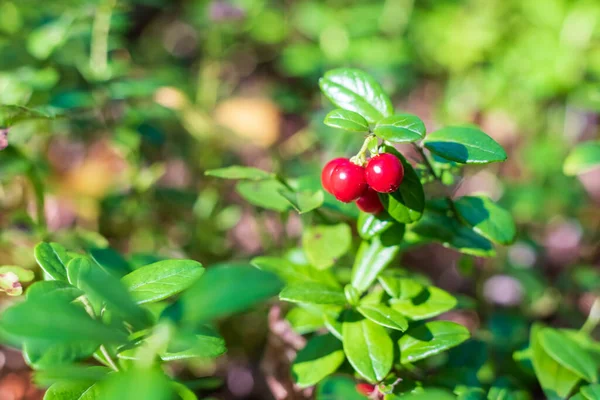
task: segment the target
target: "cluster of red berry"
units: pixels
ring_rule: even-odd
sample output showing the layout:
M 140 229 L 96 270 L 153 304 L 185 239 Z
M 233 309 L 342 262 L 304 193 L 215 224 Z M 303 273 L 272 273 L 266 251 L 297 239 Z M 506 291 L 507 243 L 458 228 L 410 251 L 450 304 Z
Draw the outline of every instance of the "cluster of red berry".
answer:
M 400 160 L 392 154 L 383 153 L 373 156 L 364 167 L 356 164 L 345 158 L 337 158 L 328 162 L 323 169 L 321 176 L 322 186 L 339 200 L 345 203 L 355 201 L 359 209 L 365 212 L 376 214 L 384 209 L 377 193 L 391 193 L 397 190 L 404 178 L 404 169 Z

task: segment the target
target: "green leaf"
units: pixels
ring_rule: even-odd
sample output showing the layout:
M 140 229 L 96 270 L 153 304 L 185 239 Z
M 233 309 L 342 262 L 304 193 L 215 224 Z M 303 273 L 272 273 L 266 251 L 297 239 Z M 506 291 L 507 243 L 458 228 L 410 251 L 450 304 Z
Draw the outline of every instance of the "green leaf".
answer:
M 358 393 L 355 387 L 356 384 L 354 380 L 345 376 L 333 376 L 327 378 L 318 384 L 316 392 L 315 400 L 365 400 L 368 398 Z
M 429 213 L 425 217 L 415 224 L 410 227 L 411 232 L 423 238 L 439 242 L 445 247 L 456 249 L 462 253 L 482 257 L 490 257 L 495 255 L 495 251 L 491 242 L 468 227 L 445 215 L 441 215 Z
M 502 147 L 490 137 L 479 129 L 472 127 L 464 127 L 450 126 L 434 132 L 428 135 L 425 139 L 423 143 L 426 148 L 432 152 L 446 159 L 465 164 L 483 164 L 503 161 L 507 159 L 506 153 Z
M 85 381 L 62 381 L 54 383 L 53 385 L 49 387 L 44 396 L 43 400 L 95 400 L 91 396 L 93 391 L 92 387 L 95 386 L 96 382 L 83 380 Z
M 405 331 L 408 327 L 408 322 L 402 314 L 391 308 L 381 304 L 374 304 L 370 305 L 362 305 L 356 308 L 364 317 L 382 326 L 396 330 Z
M 345 316 L 342 329 L 343 333 L 343 348 L 350 363 L 357 372 L 367 380 L 372 383 L 379 381 L 385 378 L 392 367 L 393 361 L 393 342 L 383 327 L 369 320 L 364 318 L 359 314 L 355 312 L 347 312 Z
M 20 175 L 25 175 L 32 168 L 32 164 L 26 156 L 14 146 L 8 145 L 9 146 L 0 151 L 0 181 L 5 181 L 12 177 Z M 0 126 L 8 126 L 6 125 L 0 125 Z
M 403 300 L 409 300 L 419 295 L 425 289 L 424 285 L 412 279 L 404 278 L 399 278 L 391 276 L 380 276 L 378 279 L 385 291 L 391 296 L 396 299 Z
M 37 262 L 44 271 L 55 280 L 67 281 L 66 265 L 71 259 L 64 247 L 56 243 L 52 243 L 40 242 L 34 249 L 34 255 Z
M 352 278 L 351 282 L 354 287 L 361 292 L 366 291 L 377 278 L 380 273 L 393 261 L 399 250 L 398 246 L 385 247 L 381 242 L 380 237 L 375 237 L 371 242 L 363 241 L 360 246 L 358 251 L 352 271 Z
M 591 170 L 600 166 L 600 141 L 590 141 L 578 145 L 573 149 L 571 151 L 567 157 L 563 165 L 563 171 L 565 175 L 572 176 L 580 174 Z
M 495 242 L 503 244 L 509 244 L 514 241 L 516 234 L 516 227 L 513 219 L 510 213 L 499 206 L 486 196 L 465 196 L 455 201 L 456 208 L 467 223 L 472 226 L 474 231 L 486 238 Z
M 26 292 L 27 299 L 38 299 L 47 297 L 51 297 L 64 300 L 66 302 L 70 302 L 83 295 L 83 291 L 73 286 L 66 282 L 60 281 L 39 281 L 30 286 Z
M 335 372 L 344 361 L 345 359 L 342 343 L 336 338 L 330 334 L 311 337 L 303 349 L 299 351 L 291 367 L 293 380 L 298 386 L 303 388 L 313 386 L 329 375 Z
M 346 305 L 346 299 L 343 291 L 337 288 L 314 282 L 305 282 L 303 283 L 298 283 L 287 286 L 282 290 L 279 296 L 281 300 L 297 303 L 322 304 Z
M 401 223 L 411 223 L 417 221 L 422 217 L 425 206 L 425 199 L 424 190 L 419 177 L 409 162 L 398 152 L 389 146 L 384 146 L 386 152 L 393 154 L 399 158 L 404 168 L 404 177 L 402 183 L 397 191 L 390 194 L 379 194 L 381 201 L 385 209 L 392 218 Z
M 104 248 L 93 248 L 88 251 L 92 259 L 106 271 L 120 278 L 129 273 L 132 269 L 128 262 L 117 252 L 113 249 L 109 247 Z
M 447 292 L 434 286 L 429 286 L 422 289 L 416 296 L 406 299 L 391 299 L 392 308 L 413 320 L 420 320 L 434 317 L 452 309 L 456 306 L 457 300 Z
M 98 342 L 92 341 L 73 340 L 67 343 L 61 343 L 45 344 L 38 341 L 26 342 L 23 347 L 23 354 L 28 364 L 36 369 L 50 368 L 62 364 L 69 364 L 75 361 L 82 360 L 91 357 L 99 346 Z
M 290 208 L 290 203 L 285 197 L 281 195 L 280 191 L 286 189 L 284 185 L 275 180 L 264 180 L 260 181 L 244 181 L 237 183 L 236 188 L 237 192 L 247 201 L 251 204 L 260 207 L 281 212 L 286 211 Z
M 182 295 L 179 301 L 175 305 L 182 307 L 183 321 L 189 324 L 196 325 L 207 322 L 215 318 L 222 317 L 245 310 L 275 295 L 281 290 L 282 282 L 276 275 L 258 270 L 249 266 L 221 266 L 209 268 L 199 280 Z
M 562 366 L 566 368 L 588 382 L 598 382 L 597 367 L 593 358 L 573 340 L 559 331 L 551 328 L 543 328 L 538 334 L 537 338 L 540 342 L 545 352 Z
M 400 350 L 400 357 L 401 363 L 411 363 L 433 356 L 456 346 L 469 339 L 470 335 L 468 329 L 461 325 L 450 321 L 433 321 L 408 330 L 400 339 L 398 343 Z
M 251 264 L 261 270 L 274 273 L 287 283 L 310 282 L 318 282 L 335 287 L 340 287 L 334 276 L 328 271 L 322 271 L 307 265 L 299 265 L 283 258 L 266 256 L 262 256 L 251 259 Z
M 385 400 L 455 400 L 456 396 L 449 392 L 445 390 L 441 389 L 433 389 L 426 389 L 416 392 L 397 395 L 394 394 L 385 396 Z
M 208 170 L 205 173 L 206 176 L 211 176 L 224 179 L 247 180 L 252 180 L 256 181 L 273 179 L 275 176 L 275 174 L 256 168 L 252 167 L 238 166 L 230 166 L 224 168 Z
M 369 132 L 369 126 L 367 120 L 359 114 L 355 112 L 342 109 L 335 109 L 327 114 L 324 121 L 325 125 L 336 128 L 344 129 L 344 130 L 356 132 Z
M 583 396 L 588 400 L 600 400 L 600 384 L 593 384 L 586 386 L 582 387 L 580 391 Z
M 530 346 L 532 350 L 532 362 L 536 376 L 547 398 L 551 400 L 567 398 L 576 386 L 580 379 L 577 375 L 568 369 L 563 367 L 552 358 L 545 350 L 541 343 L 539 334 L 543 328 L 537 324 L 533 324 L 530 335 Z
M 169 345 L 166 351 L 160 354 L 162 361 L 171 361 L 191 358 L 202 359 L 211 359 L 219 357 L 226 352 L 225 340 L 212 329 L 203 328 L 198 330 L 192 335 L 183 336 L 179 338 L 175 338 Z
M 322 225 L 312 226 L 304 230 L 302 237 L 302 245 L 305 253 L 311 265 L 319 269 L 325 269 L 333 266 L 340 257 L 347 253 L 351 245 L 351 232 L 350 228 L 347 224 L 341 223 L 336 225 Z
M 120 315 L 137 328 L 142 328 L 147 326 L 149 322 L 148 316 L 143 309 L 138 306 L 132 299 L 124 285 L 114 276 L 106 272 L 86 257 L 76 257 L 70 261 L 67 267 L 68 278 L 70 282 L 81 289 L 89 296 L 92 302 L 96 299 L 101 299 L 111 311 Z
M 336 106 L 343 109 L 355 112 L 361 115 L 370 123 L 374 123 L 385 117 L 390 116 L 393 112 L 393 107 L 390 99 L 383 91 L 379 84 L 369 75 L 362 71 L 357 69 L 335 69 L 327 72 L 319 81 L 320 89 L 328 99 Z
M 173 390 L 170 381 L 160 369 L 131 369 L 124 372 L 120 372 L 109 375 L 106 381 L 101 383 L 101 390 L 97 400 L 132 399 L 157 400 L 172 400 Z
M 74 19 L 70 14 L 66 13 L 60 18 L 56 19 L 41 26 L 32 31 L 27 38 L 27 49 L 31 55 L 38 59 L 43 60 L 47 59 L 55 50 L 63 45 L 67 39 L 69 30 Z
M 67 343 L 78 340 L 88 340 L 97 343 L 115 343 L 124 342 L 127 338 L 125 333 L 106 326 L 97 320 L 92 319 L 82 308 L 60 298 L 41 296 L 28 299 L 5 310 L 0 319 L 0 327 L 6 332 L 27 341 L 37 341 L 45 343 Z
M 295 307 L 288 312 L 285 318 L 295 332 L 301 335 L 317 331 L 324 326 L 324 318 L 321 311 L 315 310 L 311 310 L 304 307 Z
M 89 384 L 100 381 L 106 378 L 112 371 L 110 368 L 103 366 L 92 366 L 90 367 L 83 364 L 72 364 L 70 365 L 59 365 L 52 368 L 35 371 L 34 379 L 37 384 L 41 386 L 48 386 L 55 383 L 68 381 L 73 382 L 85 382 Z M 87 400 L 96 399 L 91 396 L 83 398 Z M 99 392 L 92 387 L 93 394 L 95 395 Z
M 291 205 L 299 214 L 303 214 L 311 211 L 319 207 L 323 204 L 324 200 L 324 192 L 321 190 L 314 191 L 306 190 L 293 192 L 289 190 L 284 188 L 279 192 Z
M 382 233 L 394 225 L 394 220 L 386 212 L 382 212 L 375 214 L 366 213 L 361 211 L 358 218 L 357 225 L 359 236 L 363 239 L 368 240 Z
M 204 269 L 200 263 L 192 260 L 164 260 L 139 268 L 125 276 L 121 280 L 129 292 L 132 298 L 139 304 L 162 300 L 174 295 L 190 287 L 204 273 Z
M 375 135 L 389 142 L 396 143 L 405 143 L 414 142 L 420 140 L 425 136 L 426 130 L 423 121 L 416 116 L 409 114 L 398 114 L 383 119 L 378 122 L 374 129 Z

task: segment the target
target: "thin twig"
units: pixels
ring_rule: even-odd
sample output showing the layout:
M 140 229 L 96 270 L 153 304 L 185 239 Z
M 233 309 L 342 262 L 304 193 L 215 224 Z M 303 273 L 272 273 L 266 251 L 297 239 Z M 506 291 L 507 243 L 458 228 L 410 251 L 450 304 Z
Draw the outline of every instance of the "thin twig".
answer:
M 113 370 L 118 372 L 120 370 L 119 369 L 114 361 L 108 352 L 105 346 L 106 345 L 100 345 L 100 350 L 103 355 L 108 366 L 112 368 Z

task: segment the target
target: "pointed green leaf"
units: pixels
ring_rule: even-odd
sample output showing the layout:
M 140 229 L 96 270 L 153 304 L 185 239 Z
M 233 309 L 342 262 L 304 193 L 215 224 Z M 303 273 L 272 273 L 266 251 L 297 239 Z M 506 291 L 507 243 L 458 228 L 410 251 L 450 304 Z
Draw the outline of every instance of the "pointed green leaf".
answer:
M 351 232 L 350 227 L 346 224 L 342 223 L 335 225 L 322 225 L 312 226 L 304 230 L 302 238 L 302 245 L 305 253 L 310 263 L 318 269 L 325 269 L 333 266 L 340 257 L 347 253 L 351 245 Z
M 280 292 L 280 299 L 285 301 L 301 303 L 318 304 L 325 304 L 346 305 L 346 299 L 343 291 L 337 288 L 314 282 L 305 282 L 303 283 L 298 283 L 287 286 Z
M 218 169 L 214 169 L 206 171 L 205 175 L 224 179 L 247 180 L 255 180 L 255 181 L 272 179 L 276 176 L 272 173 L 256 168 L 252 167 L 238 166 L 235 165 L 227 167 Z
M 362 305 L 356 308 L 364 317 L 380 325 L 394 330 L 405 331 L 408 327 L 408 321 L 401 313 L 391 308 L 381 304 L 371 304 L 367 305 Z
M 357 132 L 369 132 L 369 127 L 368 122 L 359 114 L 355 112 L 342 109 L 335 109 L 327 114 L 324 121 L 325 125 L 350 131 Z
M 139 304 L 162 300 L 174 295 L 188 288 L 204 273 L 204 269 L 200 263 L 192 260 L 178 260 L 174 259 L 161 261 L 139 268 L 125 276 L 121 280 L 129 292 L 132 298 Z
M 391 299 L 392 308 L 413 320 L 420 320 L 434 317 L 452 309 L 456 306 L 457 300 L 447 292 L 434 286 L 430 286 L 422 289 L 419 294 L 411 298 L 405 299 Z
M 327 376 L 335 372 L 344 361 L 345 359 L 342 343 L 336 338 L 330 334 L 311 337 L 303 349 L 299 351 L 292 365 L 292 376 L 296 384 L 300 387 L 309 387 L 315 385 Z
M 425 139 L 423 143 L 426 148 L 432 152 L 446 159 L 465 164 L 483 164 L 504 161 L 507 157 L 506 153 L 500 145 L 490 137 L 479 129 L 471 127 L 447 127 L 429 134 Z
M 405 143 L 414 142 L 420 140 L 425 136 L 426 130 L 423 121 L 416 116 L 409 114 L 398 114 L 383 119 L 378 122 L 374 129 L 375 135 L 389 142 L 396 143 Z
M 380 276 L 378 279 L 385 291 L 393 298 L 401 300 L 407 300 L 416 297 L 424 290 L 425 290 L 424 285 L 412 279 L 406 278 L 399 278 L 391 276 Z
M 577 145 L 570 153 L 566 159 L 563 166 L 563 171 L 565 175 L 573 176 L 582 173 L 589 171 L 600 166 L 600 141 L 591 141 Z
M 400 358 L 402 363 L 412 363 L 432 356 L 456 346 L 467 340 L 470 336 L 468 329 L 461 325 L 450 321 L 433 321 L 408 330 L 400 339 L 398 343 L 400 350 Z
M 383 91 L 382 87 L 371 76 L 360 70 L 356 69 L 335 69 L 327 72 L 319 81 L 320 88 L 324 95 L 334 104 L 338 107 L 347 110 L 355 112 L 361 115 L 370 123 L 374 123 L 387 116 L 393 114 L 393 107 L 389 98 Z
M 363 317 L 359 314 L 355 312 L 347 312 L 345 316 L 342 329 L 343 333 L 343 344 L 344 350 L 349 361 L 356 371 L 368 381 L 373 383 L 381 380 L 385 378 L 392 367 L 393 361 L 393 342 L 383 327 Z
M 43 270 L 54 279 L 57 280 L 67 281 L 67 277 L 66 266 L 71 258 L 64 247 L 56 243 L 50 243 L 42 242 L 35 246 L 34 253 L 35 259 Z
M 574 341 L 571 338 L 557 330 L 549 328 L 543 328 L 538 334 L 538 338 L 545 352 L 563 367 L 566 368 L 588 382 L 598 382 L 597 367 L 593 358 Z
M 363 241 L 360 246 L 358 251 L 352 271 L 352 284 L 359 292 L 363 292 L 369 288 L 371 284 L 375 281 L 380 273 L 391 263 L 398 253 L 400 247 L 396 246 L 385 247 L 382 243 L 380 237 L 374 237 L 371 242 Z
M 66 282 L 62 281 L 39 281 L 30 286 L 26 292 L 27 299 L 37 299 L 45 297 L 52 297 L 65 300 L 66 302 L 70 302 L 83 295 L 85 293 L 80 289 Z
M 106 271 L 120 278 L 129 273 L 132 269 L 128 262 L 116 251 L 108 246 L 104 248 L 93 248 L 88 251 L 92 259 Z
M 456 208 L 467 223 L 472 226 L 474 231 L 488 239 L 501 244 L 509 244 L 514 241 L 516 234 L 516 227 L 513 219 L 510 213 L 499 206 L 486 196 L 464 196 L 455 201 Z

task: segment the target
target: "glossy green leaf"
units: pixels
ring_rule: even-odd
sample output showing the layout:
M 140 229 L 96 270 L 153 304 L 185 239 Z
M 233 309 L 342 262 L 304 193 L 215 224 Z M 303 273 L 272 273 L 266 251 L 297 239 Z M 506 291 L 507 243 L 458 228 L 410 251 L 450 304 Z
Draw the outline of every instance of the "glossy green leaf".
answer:
M 422 290 L 416 296 L 405 299 L 391 299 L 392 308 L 413 320 L 420 320 L 434 317 L 452 309 L 456 306 L 457 300 L 447 292 L 439 288 L 432 286 L 422 288 Z
M 315 336 L 308 340 L 305 347 L 299 351 L 291 367 L 293 380 L 299 387 L 309 387 L 315 385 L 327 376 L 335 372 L 344 361 L 345 359 L 342 343 L 336 338 L 330 334 Z
M 125 333 L 107 326 L 89 316 L 83 308 L 59 298 L 49 297 L 35 297 L 13 306 L 5 310 L 0 319 L 0 327 L 9 334 L 31 342 L 38 341 L 46 343 L 67 343 L 79 340 L 88 340 L 97 343 L 117 343 L 125 341 L 127 337 Z
M 295 307 L 286 314 L 286 320 L 290 325 L 294 331 L 301 335 L 317 331 L 324 326 L 324 318 L 321 312 L 300 307 Z
M 400 247 L 396 246 L 385 247 L 382 243 L 379 237 L 374 237 L 371 242 L 363 241 L 360 246 L 358 251 L 352 271 L 352 278 L 351 282 L 354 287 L 361 292 L 366 291 L 377 278 L 380 273 L 391 263 L 398 253 Z
M 274 274 L 258 270 L 250 266 L 226 266 L 210 267 L 199 280 L 183 294 L 175 307 L 181 307 L 184 322 L 195 325 L 245 310 L 277 294 L 282 286 L 282 281 Z
M 582 173 L 589 171 L 600 166 L 600 141 L 591 141 L 589 142 L 581 143 L 571 150 L 563 165 L 563 171 L 565 175 L 573 176 Z
M 57 280 L 67 281 L 67 277 L 66 266 L 71 258 L 64 247 L 56 243 L 52 243 L 40 242 L 34 249 L 34 255 L 36 260 L 42 269 L 50 276 L 54 279 Z
M 49 387 L 44 396 L 43 400 L 94 400 L 91 394 L 95 391 L 91 388 L 96 385 L 96 382 L 83 380 L 83 381 L 75 380 L 77 381 L 60 381 L 55 383 Z
M 98 342 L 92 341 L 73 340 L 67 343 L 56 343 L 48 344 L 37 341 L 29 342 L 25 342 L 23 349 L 23 354 L 28 364 L 36 368 L 36 369 L 53 367 L 62 364 L 69 364 L 75 361 L 82 360 L 91 357 L 99 346 Z
M 582 387 L 580 391 L 583 396 L 588 400 L 600 400 L 600 384 L 593 384 L 586 386 Z
M 392 218 L 401 223 L 411 223 L 417 221 L 422 217 L 425 206 L 425 199 L 424 190 L 419 177 L 409 162 L 399 153 L 388 146 L 384 146 L 386 151 L 395 155 L 400 159 L 404 168 L 404 177 L 402 183 L 397 191 L 390 194 L 380 194 L 381 201 L 386 211 Z
M 265 256 L 260 256 L 251 260 L 251 264 L 261 270 L 274 273 L 287 283 L 310 282 L 318 282 L 335 287 L 340 287 L 332 272 L 319 270 L 311 266 L 296 264 L 286 259 L 277 257 Z
M 423 143 L 426 148 L 432 152 L 446 159 L 465 164 L 483 164 L 503 161 L 507 159 L 506 153 L 502 147 L 490 137 L 479 129 L 471 127 L 447 127 L 429 134 L 426 138 Z
M 178 260 L 174 259 L 161 261 L 139 268 L 125 276 L 121 280 L 129 292 L 132 298 L 139 304 L 162 300 L 174 295 L 190 287 L 204 273 L 204 269 L 200 263 L 192 260 Z
M 333 376 L 325 379 L 317 386 L 315 398 L 317 400 L 367 400 L 367 398 L 359 393 L 358 392 L 355 387 L 356 384 L 354 380 L 345 376 Z
M 211 359 L 219 357 L 227 351 L 224 339 L 212 329 L 199 329 L 194 334 L 177 340 L 172 340 L 165 352 L 160 353 L 160 356 L 163 361 L 172 361 L 192 358 L 199 359 Z
M 72 301 L 84 294 L 82 290 L 64 281 L 39 281 L 30 286 L 26 292 L 27 299 L 38 299 L 46 297 L 51 297 L 64 300 L 66 302 Z
M 95 299 L 101 299 L 111 311 L 120 315 L 137 328 L 143 328 L 149 324 L 149 320 L 148 316 L 143 309 L 138 306 L 132 299 L 124 285 L 114 276 L 106 272 L 86 257 L 76 257 L 70 261 L 67 267 L 68 277 L 70 282 L 81 289 L 90 296 L 93 303 Z
M 325 125 L 350 131 L 357 132 L 369 132 L 369 125 L 365 118 L 355 112 L 342 109 L 335 109 L 327 114 L 324 120 Z
M 568 369 L 563 367 L 550 356 L 545 350 L 541 343 L 539 334 L 543 328 L 535 323 L 532 327 L 530 335 L 530 346 L 532 350 L 532 363 L 537 378 L 547 398 L 552 400 L 567 398 L 580 380 L 579 376 Z
M 387 400 L 455 400 L 457 397 L 451 393 L 442 389 L 438 389 L 432 388 L 430 389 L 425 389 L 420 391 L 398 395 L 394 394 L 386 395 L 384 399 Z
M 129 273 L 132 269 L 128 262 L 116 251 L 108 246 L 104 248 L 93 248 L 88 251 L 92 259 L 106 271 L 120 278 Z
M 224 179 L 247 180 L 255 180 L 253 181 L 268 180 L 274 178 L 275 174 L 256 168 L 252 167 L 238 166 L 236 165 L 223 168 L 209 170 L 205 172 L 205 175 Z
M 286 189 L 284 185 L 275 180 L 271 179 L 272 180 L 250 181 L 244 181 L 237 183 L 236 188 L 237 192 L 247 201 L 253 205 L 267 209 L 281 212 L 289 210 L 291 206 L 289 202 L 285 197 L 281 195 L 280 191 Z
M 311 226 L 304 230 L 302 237 L 302 245 L 307 258 L 312 265 L 319 269 L 325 269 L 333 266 L 340 257 L 347 253 L 351 245 L 351 232 L 350 227 L 346 224 L 342 223 L 335 225 L 323 225 Z
M 364 304 L 356 308 L 358 312 L 370 320 L 382 326 L 401 331 L 405 331 L 408 327 L 408 321 L 403 315 L 394 309 L 381 304 Z
M 400 278 L 392 276 L 380 276 L 378 279 L 385 291 L 393 298 L 401 300 L 408 300 L 417 296 L 425 289 L 424 285 L 412 279 L 406 278 Z
M 324 193 L 322 190 L 312 191 L 306 190 L 293 192 L 285 188 L 279 191 L 279 192 L 300 215 L 311 211 L 321 206 L 324 201 Z
M 374 129 L 375 135 L 389 142 L 396 143 L 405 143 L 414 142 L 420 140 L 425 136 L 426 130 L 424 122 L 415 115 L 407 114 L 397 114 L 383 119 L 378 122 Z
M 510 213 L 499 206 L 486 196 L 464 196 L 455 201 L 455 205 L 462 218 L 471 226 L 475 232 L 492 241 L 503 244 L 509 244 L 514 241 L 516 234 L 516 228 L 515 223 Z
M 361 115 L 370 123 L 374 123 L 387 116 L 393 114 L 393 107 L 389 98 L 383 91 L 381 87 L 371 76 L 360 70 L 356 69 L 335 69 L 327 72 L 319 81 L 320 89 L 328 99 L 336 106 L 343 109 L 355 112 Z
M 286 301 L 299 303 L 320 304 L 346 305 L 346 299 L 343 291 L 337 288 L 314 282 L 305 282 L 303 283 L 296 283 L 285 287 L 280 294 L 280 299 Z
M 461 325 L 450 321 L 432 321 L 408 330 L 400 339 L 398 343 L 400 350 L 400 359 L 402 363 L 411 363 L 433 356 L 456 346 L 467 340 L 470 336 L 468 329 Z
M 393 361 L 393 342 L 383 327 L 363 317 L 359 314 L 355 312 L 347 312 L 344 318 L 342 330 L 343 334 L 343 345 L 346 356 L 351 364 L 358 373 L 371 383 L 376 382 L 385 378 L 392 367 Z
M 566 368 L 588 382 L 598 382 L 597 366 L 592 357 L 574 341 L 571 338 L 557 330 L 549 328 L 543 328 L 538 334 L 537 338 L 540 342 L 545 352 L 563 367 Z
M 382 212 L 375 214 L 366 213 L 361 211 L 357 221 L 357 226 L 358 232 L 361 238 L 368 240 L 382 233 L 394 225 L 394 220 L 386 212 Z

